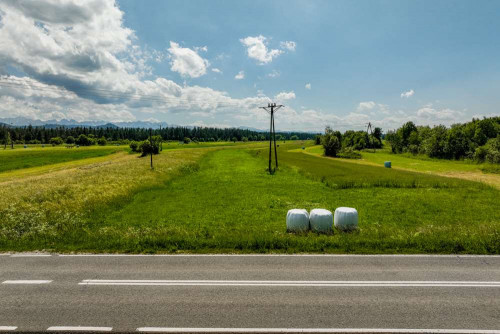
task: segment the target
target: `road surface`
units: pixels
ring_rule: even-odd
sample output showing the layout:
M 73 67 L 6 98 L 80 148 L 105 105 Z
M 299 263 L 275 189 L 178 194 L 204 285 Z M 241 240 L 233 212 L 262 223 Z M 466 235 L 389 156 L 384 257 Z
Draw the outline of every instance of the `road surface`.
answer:
M 74 256 L 23 254 L 1 254 L 0 259 L 0 332 L 62 331 L 115 332 L 244 332 L 248 333 L 267 332 L 377 332 L 426 333 L 441 331 L 445 333 L 500 333 L 500 256 L 240 256 L 98 256 L 92 255 Z

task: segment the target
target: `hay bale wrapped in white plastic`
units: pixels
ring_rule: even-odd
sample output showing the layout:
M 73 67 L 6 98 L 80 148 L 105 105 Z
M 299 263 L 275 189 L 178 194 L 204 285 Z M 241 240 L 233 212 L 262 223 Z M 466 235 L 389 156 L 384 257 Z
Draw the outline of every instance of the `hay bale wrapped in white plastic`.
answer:
M 358 228 L 358 213 L 356 209 L 347 207 L 340 207 L 335 210 L 334 219 L 334 224 L 336 228 L 342 231 L 350 231 L 354 230 Z
M 309 230 L 309 216 L 308 212 L 304 209 L 292 209 L 287 212 L 286 223 L 287 231 L 292 232 L 304 232 Z
M 311 230 L 318 232 L 323 232 L 327 233 L 332 231 L 333 221 L 333 215 L 331 211 L 324 209 L 313 209 L 310 213 L 309 217 Z

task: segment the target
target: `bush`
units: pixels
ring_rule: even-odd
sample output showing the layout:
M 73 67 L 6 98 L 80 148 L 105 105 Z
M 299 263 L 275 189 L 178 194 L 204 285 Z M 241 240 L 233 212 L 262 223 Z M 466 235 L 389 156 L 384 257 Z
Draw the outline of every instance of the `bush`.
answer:
M 231 141 L 236 142 L 238 139 L 236 137 L 232 137 Z
M 321 137 L 320 135 L 316 135 L 314 141 L 315 145 L 320 145 L 321 143 Z
M 66 139 L 66 143 L 69 144 L 74 144 L 75 142 L 75 138 L 72 136 L 68 136 Z
M 326 156 L 335 157 L 341 148 L 341 143 L 337 135 L 330 127 L 326 127 L 325 132 L 325 133 L 322 137 L 321 141 L 324 148 L 325 154 Z
M 242 141 L 244 142 L 248 142 L 248 138 L 246 137 L 242 137 Z
M 61 139 L 63 138 L 58 137 L 54 137 L 49 140 L 49 144 L 52 144 L 50 145 L 55 146 L 61 145 L 65 142 Z
M 487 145 L 488 147 L 488 151 L 486 155 L 486 160 L 491 163 L 500 163 L 500 135 L 496 137 L 496 138 L 488 140 Z
M 96 142 L 94 138 L 90 136 L 87 136 L 83 134 L 80 134 L 75 143 L 81 146 L 88 146 L 95 145 Z
M 290 140 L 299 140 L 298 136 L 296 135 L 292 135 L 290 138 Z
M 185 145 L 186 144 L 189 144 L 191 141 L 192 140 L 188 137 L 184 137 L 183 141 Z
M 107 145 L 107 141 L 105 137 L 100 137 L 102 138 L 99 138 L 97 142 L 99 146 L 103 146 Z
M 336 155 L 340 158 L 351 159 L 361 159 L 362 157 L 361 153 L 354 151 L 352 147 L 346 147 L 348 148 L 344 148 Z
M 132 141 L 129 146 L 131 148 L 132 152 L 139 152 L 139 143 L 136 141 Z

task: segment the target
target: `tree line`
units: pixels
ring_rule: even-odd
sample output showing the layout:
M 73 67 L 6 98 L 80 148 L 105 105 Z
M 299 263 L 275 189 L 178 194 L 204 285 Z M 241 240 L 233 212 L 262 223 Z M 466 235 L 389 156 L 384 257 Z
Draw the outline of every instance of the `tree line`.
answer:
M 427 126 L 417 126 L 412 122 L 408 122 L 399 128 L 393 131 L 388 131 L 385 138 L 390 144 L 393 153 L 399 153 L 424 154 L 432 158 L 455 159 L 468 159 L 480 162 L 487 161 L 493 163 L 500 163 L 500 117 L 490 117 L 492 118 L 474 119 L 472 121 L 460 124 L 455 124 L 448 128 L 442 125 L 433 127 Z
M 368 134 L 369 132 L 348 130 L 343 134 L 339 131 L 334 131 L 331 127 L 327 126 L 325 129 L 325 134 L 316 137 L 316 144 L 322 144 L 326 156 L 349 158 L 361 158 L 361 155 L 357 151 L 365 149 L 373 149 L 382 147 L 382 129 L 378 127 L 375 128 L 372 133 Z
M 98 140 L 104 138 L 107 142 L 111 142 L 127 144 L 132 141 L 140 142 L 149 138 L 150 133 L 150 129 L 140 128 L 100 127 L 56 127 L 34 126 L 14 127 L 6 125 L 0 125 L 0 142 L 4 145 L 9 145 L 10 143 L 21 144 L 50 144 L 51 139 L 55 138 L 59 138 L 65 143 L 71 144 L 75 143 L 79 145 L 92 145 L 96 144 Z M 256 141 L 269 140 L 269 133 L 254 131 L 246 129 L 230 128 L 186 127 L 167 127 L 165 128 L 152 130 L 153 136 L 159 136 L 164 141 L 183 141 L 187 138 L 192 141 Z M 313 138 L 315 134 L 299 132 L 281 132 L 276 135 L 278 140 L 283 140 L 298 139 L 303 140 Z

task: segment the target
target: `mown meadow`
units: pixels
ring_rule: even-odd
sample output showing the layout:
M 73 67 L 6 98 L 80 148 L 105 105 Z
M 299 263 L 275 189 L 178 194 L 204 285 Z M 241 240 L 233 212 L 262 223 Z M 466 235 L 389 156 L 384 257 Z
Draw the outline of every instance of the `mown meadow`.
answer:
M 148 160 L 125 152 L 110 155 L 106 160 L 22 178 L 5 179 L 1 182 L 0 195 L 5 200 L 0 212 L 0 250 L 47 250 L 51 251 L 161 253 L 187 252 L 202 253 L 292 253 L 301 252 L 324 253 L 455 253 L 500 254 L 500 191 L 486 184 L 423 173 L 358 164 L 308 154 L 301 148 L 311 146 L 312 142 L 281 142 L 278 154 L 280 169 L 272 175 L 266 172 L 268 152 L 266 143 L 243 145 L 185 149 L 181 148 L 164 149 L 155 159 L 155 171 L 149 170 Z M 360 214 L 359 231 L 352 233 L 341 233 L 337 231 L 330 235 L 312 233 L 292 234 L 286 232 L 285 221 L 286 211 L 292 208 L 325 208 L 333 211 L 338 206 L 354 206 Z

